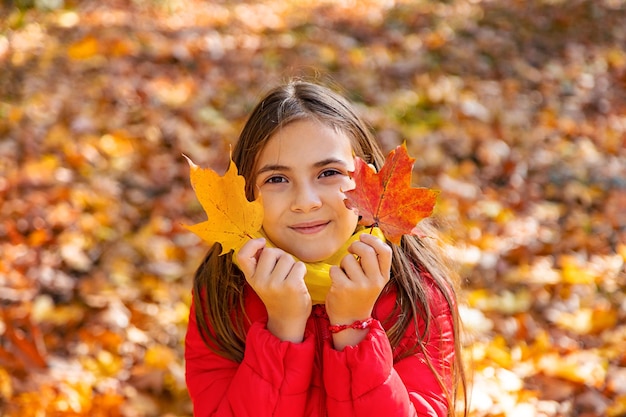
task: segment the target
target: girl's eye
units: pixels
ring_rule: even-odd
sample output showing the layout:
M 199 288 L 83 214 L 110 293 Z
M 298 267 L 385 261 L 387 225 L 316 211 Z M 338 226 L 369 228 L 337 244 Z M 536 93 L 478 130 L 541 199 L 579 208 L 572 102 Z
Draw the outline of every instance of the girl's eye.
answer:
M 323 171 L 320 175 L 320 177 L 328 177 L 336 175 L 340 175 L 343 174 L 339 171 L 334 169 L 330 169 Z
M 271 176 L 265 180 L 265 183 L 272 184 L 276 184 L 286 182 L 286 180 L 284 177 L 280 176 Z

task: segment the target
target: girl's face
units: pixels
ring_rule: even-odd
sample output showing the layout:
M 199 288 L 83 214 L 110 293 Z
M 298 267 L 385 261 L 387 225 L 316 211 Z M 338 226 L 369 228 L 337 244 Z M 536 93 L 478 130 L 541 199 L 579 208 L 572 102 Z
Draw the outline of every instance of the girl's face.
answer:
M 255 177 L 256 193 L 262 195 L 264 210 L 263 228 L 269 239 L 278 247 L 306 262 L 318 262 L 334 254 L 354 233 L 358 219 L 357 215 L 344 204 L 344 191 L 355 188 L 348 171 L 354 171 L 354 159 L 350 140 L 345 134 L 317 121 L 304 119 L 292 122 L 272 135 L 258 157 L 254 173 Z

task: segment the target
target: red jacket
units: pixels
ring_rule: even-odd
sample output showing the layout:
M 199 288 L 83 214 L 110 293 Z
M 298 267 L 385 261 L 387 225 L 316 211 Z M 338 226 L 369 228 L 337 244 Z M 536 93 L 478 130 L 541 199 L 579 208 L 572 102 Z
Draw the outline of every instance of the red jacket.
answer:
M 187 386 L 193 403 L 195 416 L 234 417 L 323 417 L 368 417 L 447 416 L 448 402 L 433 373 L 420 353 L 393 361 L 416 341 L 415 329 L 411 324 L 399 346 L 393 351 L 383 328 L 391 328 L 393 321 L 387 320 L 395 305 L 395 292 L 381 295 L 374 308 L 374 321 L 366 338 L 354 347 L 347 346 L 343 351 L 334 350 L 328 328 L 329 322 L 323 305 L 315 305 L 308 321 L 303 343 L 282 342 L 266 329 L 267 315 L 264 304 L 248 286 L 245 293 L 246 310 L 251 322 L 247 324 L 246 346 L 243 361 L 238 363 L 213 353 L 205 344 L 200 335 L 195 317 L 195 306 L 192 306 L 185 343 L 186 375 Z M 429 279 L 430 287 L 432 321 L 427 344 L 427 352 L 439 373 L 446 376 L 447 384 L 451 384 L 450 371 L 454 357 L 453 327 L 450 310 L 442 294 Z M 424 323 L 418 322 L 421 333 Z

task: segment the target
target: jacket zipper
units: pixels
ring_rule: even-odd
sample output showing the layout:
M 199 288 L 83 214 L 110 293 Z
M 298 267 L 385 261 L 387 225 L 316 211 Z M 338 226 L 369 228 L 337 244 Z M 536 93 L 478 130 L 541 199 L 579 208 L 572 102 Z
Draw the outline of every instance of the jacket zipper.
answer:
M 328 316 L 323 305 L 316 305 L 315 308 L 314 318 L 316 331 L 316 340 L 317 346 L 316 353 L 321 372 L 323 370 L 323 352 L 324 344 L 329 334 L 327 327 L 324 323 Z M 325 404 L 326 396 L 324 385 L 323 375 L 320 382 L 320 389 L 321 391 L 319 408 L 320 410 L 319 416 L 327 416 Z

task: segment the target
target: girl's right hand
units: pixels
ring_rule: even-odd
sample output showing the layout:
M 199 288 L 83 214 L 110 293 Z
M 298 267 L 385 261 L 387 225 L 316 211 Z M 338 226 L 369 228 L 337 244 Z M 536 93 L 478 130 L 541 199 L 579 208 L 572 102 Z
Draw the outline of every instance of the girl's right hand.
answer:
M 267 329 L 279 339 L 298 343 L 302 341 L 307 320 L 311 312 L 312 306 L 312 301 L 304 280 L 306 269 L 304 262 L 296 262 L 293 256 L 278 248 L 265 247 L 265 239 L 260 238 L 251 240 L 245 244 L 236 255 L 237 262 L 247 281 L 263 302 L 268 313 Z

